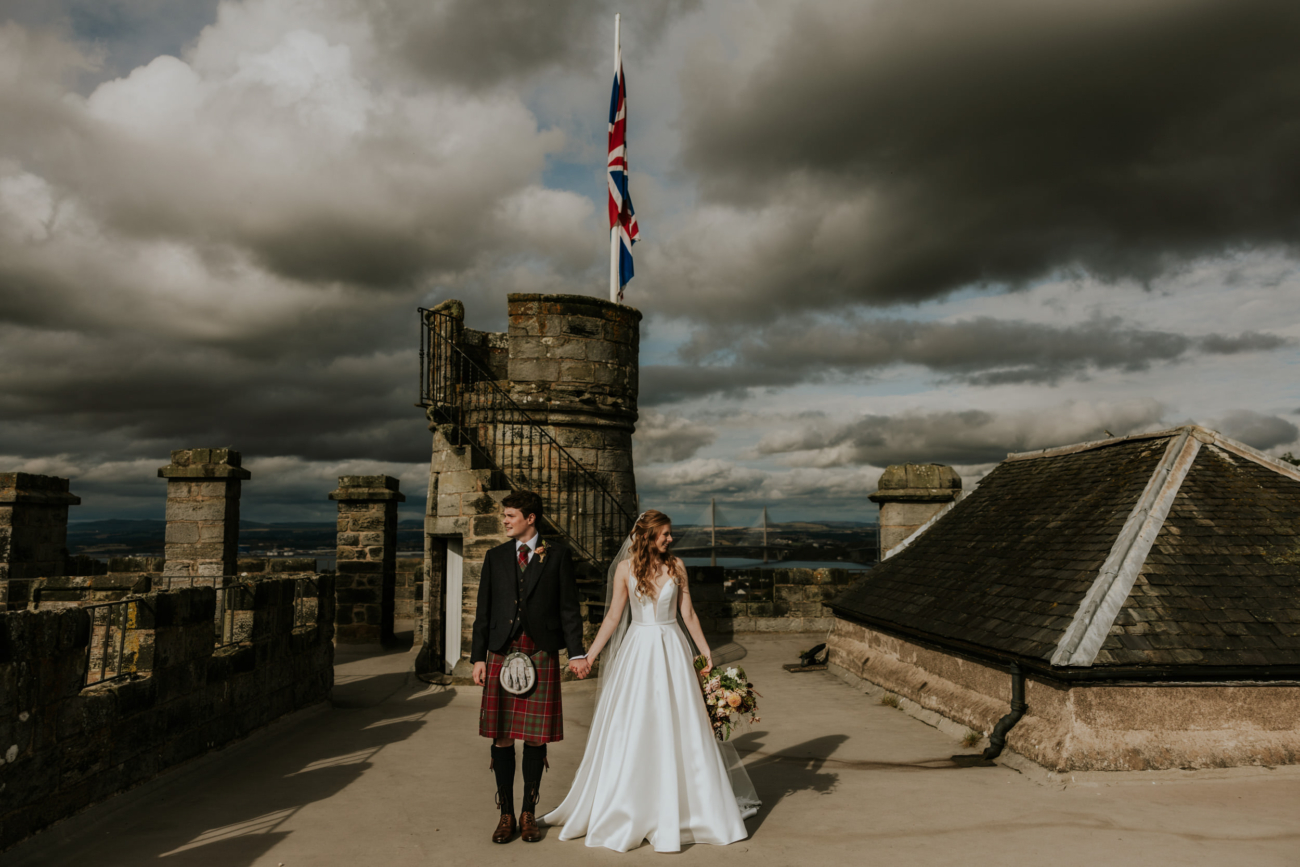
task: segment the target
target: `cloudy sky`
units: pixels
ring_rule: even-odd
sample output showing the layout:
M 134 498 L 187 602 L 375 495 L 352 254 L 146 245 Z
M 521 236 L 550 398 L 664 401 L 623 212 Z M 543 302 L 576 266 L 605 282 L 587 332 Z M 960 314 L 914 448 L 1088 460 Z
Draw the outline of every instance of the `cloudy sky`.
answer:
M 767 504 L 775 518 L 871 519 L 870 493 L 883 466 L 904 460 L 952 463 L 971 485 L 1008 452 L 1198 421 L 1274 454 L 1300 449 L 1300 50 L 1300 6 L 1291 1 L 1095 0 L 877 0 L 641 0 L 623 5 L 633 194 L 643 235 L 626 300 L 643 311 L 641 419 L 637 440 L 641 500 L 694 520 L 713 496 L 740 522 Z M 416 402 L 417 307 L 460 297 L 473 327 L 502 330 L 508 291 L 606 293 L 605 136 L 615 6 L 593 0 L 0 0 L 0 469 L 67 475 L 84 501 L 73 518 L 161 517 L 163 483 L 154 475 L 172 447 L 229 444 L 246 455 L 245 517 L 302 521 L 332 514 L 325 496 L 341 473 L 382 472 L 400 476 L 410 497 L 403 516 L 419 516 L 430 440 Z

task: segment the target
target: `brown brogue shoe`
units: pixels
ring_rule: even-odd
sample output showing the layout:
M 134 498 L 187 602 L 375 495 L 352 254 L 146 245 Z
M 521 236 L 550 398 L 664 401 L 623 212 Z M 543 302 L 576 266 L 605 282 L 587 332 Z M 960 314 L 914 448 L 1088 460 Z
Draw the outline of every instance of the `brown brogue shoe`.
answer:
M 510 814 L 502 814 L 498 824 L 492 836 L 493 843 L 505 843 L 509 842 L 515 831 L 516 825 L 516 821 L 514 816 Z M 531 819 L 531 814 L 524 814 L 530 816 Z
M 533 812 L 525 811 L 520 814 L 520 821 L 521 839 L 525 842 L 536 842 L 541 840 L 541 834 Z

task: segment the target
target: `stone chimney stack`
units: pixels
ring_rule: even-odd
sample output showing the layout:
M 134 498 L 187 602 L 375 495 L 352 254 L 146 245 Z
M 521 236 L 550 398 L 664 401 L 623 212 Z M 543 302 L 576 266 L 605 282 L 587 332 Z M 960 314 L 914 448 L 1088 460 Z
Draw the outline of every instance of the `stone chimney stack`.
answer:
M 65 571 L 68 506 L 80 504 L 81 499 L 69 492 L 69 481 L 58 477 L 13 472 L 0 474 L 0 610 L 25 608 L 29 600 L 31 579 L 62 576 Z
M 338 503 L 337 535 L 336 622 L 335 636 L 338 643 L 362 644 L 390 642 L 394 636 L 398 504 L 405 501 L 398 478 L 384 475 L 339 476 L 339 487 L 327 496 Z
M 164 575 L 169 581 L 207 579 L 198 583 L 219 585 L 222 576 L 237 574 L 239 507 L 242 481 L 250 478 L 252 473 L 241 467 L 241 453 L 228 449 L 184 449 L 171 451 L 171 464 L 158 470 L 158 476 L 168 480 L 167 488 Z
M 880 506 L 881 553 L 882 557 L 935 516 L 949 504 L 960 498 L 962 487 L 961 477 L 950 466 L 935 464 L 890 465 L 881 476 L 877 490 L 868 498 Z

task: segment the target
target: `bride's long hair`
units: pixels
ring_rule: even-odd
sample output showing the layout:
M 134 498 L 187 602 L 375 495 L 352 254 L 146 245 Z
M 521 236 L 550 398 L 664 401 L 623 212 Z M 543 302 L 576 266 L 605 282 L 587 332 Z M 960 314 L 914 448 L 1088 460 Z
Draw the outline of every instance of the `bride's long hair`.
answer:
M 674 565 L 675 557 L 669 552 L 661 554 L 654 546 L 654 540 L 658 537 L 660 529 L 671 524 L 671 518 L 662 512 L 651 509 L 644 512 L 637 520 L 633 529 L 633 538 L 630 550 L 631 569 L 636 582 L 637 595 L 647 599 L 654 593 L 659 573 L 666 567 L 671 576 L 676 577 Z

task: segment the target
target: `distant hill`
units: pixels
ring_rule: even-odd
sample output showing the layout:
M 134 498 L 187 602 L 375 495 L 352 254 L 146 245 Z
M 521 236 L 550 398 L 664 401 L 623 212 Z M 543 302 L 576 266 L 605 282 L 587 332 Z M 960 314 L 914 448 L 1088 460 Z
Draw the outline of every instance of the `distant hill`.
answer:
M 773 548 L 782 548 L 782 559 L 843 559 L 858 562 L 874 561 L 877 532 L 876 523 L 844 521 L 775 522 L 769 525 L 769 540 Z M 164 552 L 165 520 L 109 519 L 68 524 L 68 545 L 70 553 L 101 556 L 130 554 L 159 556 Z M 273 550 L 312 551 L 332 550 L 336 544 L 336 526 L 334 522 L 270 522 L 240 521 L 240 550 L 249 553 Z M 761 542 L 761 532 L 753 528 L 720 528 L 716 536 L 720 547 L 750 548 Z M 398 521 L 398 551 L 423 550 L 423 522 L 419 518 Z M 708 544 L 708 526 L 678 525 L 678 544 L 684 551 Z
M 145 554 L 160 555 L 164 551 L 166 522 L 162 520 L 107 519 L 96 521 L 70 523 L 68 527 L 68 549 L 73 554 Z M 268 523 L 240 520 L 240 549 L 250 551 L 276 549 L 317 550 L 334 548 L 336 543 L 336 526 L 334 522 L 286 522 Z M 418 519 L 398 521 L 398 550 L 420 550 L 423 546 L 423 522 Z

